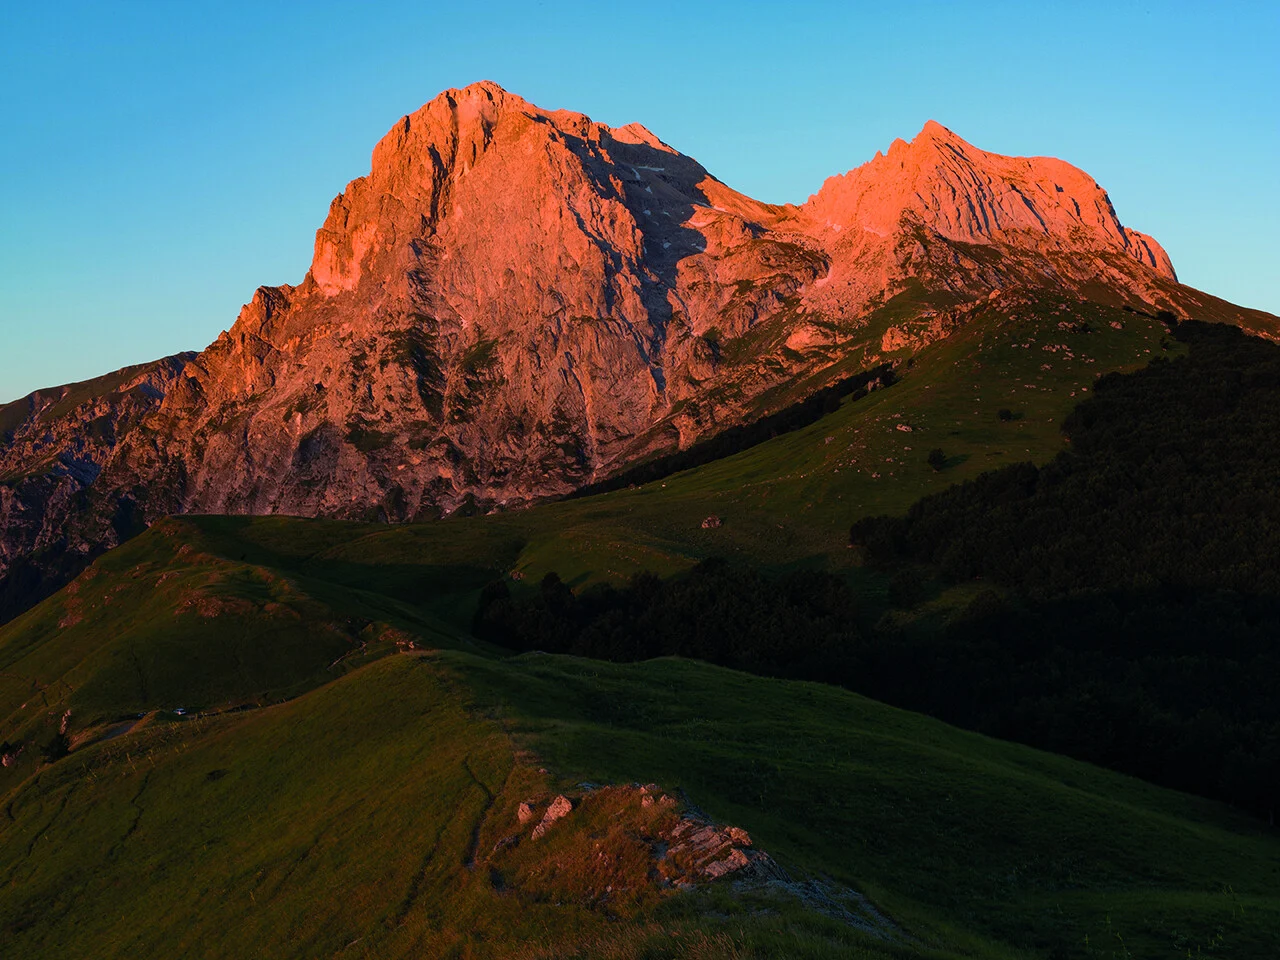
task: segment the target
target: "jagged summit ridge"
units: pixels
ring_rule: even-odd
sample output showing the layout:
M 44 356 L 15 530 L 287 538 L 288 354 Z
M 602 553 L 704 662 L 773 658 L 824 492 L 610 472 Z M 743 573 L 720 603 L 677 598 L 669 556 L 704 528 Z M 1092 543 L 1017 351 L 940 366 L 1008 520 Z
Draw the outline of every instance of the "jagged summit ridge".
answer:
M 483 206 L 498 200 L 518 201 L 522 191 L 541 205 L 538 209 L 501 204 L 536 226 L 556 227 L 547 205 L 557 199 L 569 206 L 589 232 L 610 220 L 600 239 L 636 259 L 635 223 L 608 202 L 622 199 L 627 181 L 641 180 L 636 153 L 659 151 L 669 156 L 686 189 L 707 176 L 702 167 L 674 150 L 637 122 L 616 130 L 570 110 L 544 111 L 488 80 L 457 90 L 448 90 L 402 120 L 374 147 L 370 174 L 352 182 L 333 203 L 326 224 L 318 231 L 310 276 L 327 296 L 356 287 L 369 254 L 415 239 L 431 238 L 443 231 L 464 232 L 461 220 L 484 216 Z M 592 160 L 618 167 L 623 178 L 603 176 Z
M 1171 261 L 1156 240 L 1121 225 L 1108 195 L 1088 174 L 1061 160 L 1044 157 L 1008 157 L 978 149 L 936 121 L 929 120 L 911 143 L 896 139 L 887 152 L 845 174 L 830 178 L 803 207 L 832 230 L 859 229 L 884 236 L 900 227 L 905 217 L 948 239 L 972 243 L 1003 242 L 1023 245 L 1116 249 L 1170 279 L 1177 280 Z

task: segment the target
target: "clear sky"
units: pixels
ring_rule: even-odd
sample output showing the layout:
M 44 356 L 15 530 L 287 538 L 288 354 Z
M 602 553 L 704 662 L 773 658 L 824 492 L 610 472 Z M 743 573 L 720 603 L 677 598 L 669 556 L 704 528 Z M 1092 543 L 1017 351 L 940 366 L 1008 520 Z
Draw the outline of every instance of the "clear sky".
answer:
M 0 10 L 0 403 L 42 386 L 76 380 L 213 341 L 259 285 L 300 281 L 309 264 L 315 230 L 347 181 L 368 171 L 370 149 L 395 120 L 445 89 L 489 78 L 543 107 L 574 109 L 616 126 L 637 119 L 732 186 L 762 200 L 802 202 L 827 177 L 857 165 L 934 118 L 984 150 L 1059 156 L 1090 172 L 1110 193 L 1123 223 L 1152 234 L 1166 247 L 1183 281 L 1242 304 L 1280 311 L 1280 3 L 912 3 L 804 2 L 486 3 L 170 2 L 14 3 Z

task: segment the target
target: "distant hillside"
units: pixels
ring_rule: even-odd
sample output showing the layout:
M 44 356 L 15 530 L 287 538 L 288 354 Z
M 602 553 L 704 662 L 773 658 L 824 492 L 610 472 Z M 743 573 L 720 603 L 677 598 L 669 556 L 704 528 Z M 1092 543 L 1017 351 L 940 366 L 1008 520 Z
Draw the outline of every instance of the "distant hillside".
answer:
M 853 524 L 850 543 L 833 558 L 856 566 L 840 574 L 810 569 L 769 574 L 746 562 L 703 561 L 687 575 L 663 581 L 643 572 L 622 583 L 573 590 L 551 572 L 533 590 L 495 581 L 481 595 L 474 628 L 480 636 L 516 650 L 538 650 L 625 661 L 680 654 L 766 675 L 831 682 L 980 731 L 1074 756 L 1175 788 L 1230 802 L 1273 822 L 1280 797 L 1280 714 L 1270 693 L 1280 681 L 1275 639 L 1280 618 L 1280 519 L 1274 514 L 1280 464 L 1271 438 L 1280 427 L 1280 347 L 1229 327 L 1184 322 L 1148 368 L 1101 378 L 1062 425 L 1066 449 L 1042 468 L 1026 461 L 988 472 L 918 501 L 902 516 L 866 517 Z M 919 454 L 925 468 L 944 474 L 959 468 L 956 447 Z M 1005 407 L 996 417 L 1012 434 L 1022 414 Z

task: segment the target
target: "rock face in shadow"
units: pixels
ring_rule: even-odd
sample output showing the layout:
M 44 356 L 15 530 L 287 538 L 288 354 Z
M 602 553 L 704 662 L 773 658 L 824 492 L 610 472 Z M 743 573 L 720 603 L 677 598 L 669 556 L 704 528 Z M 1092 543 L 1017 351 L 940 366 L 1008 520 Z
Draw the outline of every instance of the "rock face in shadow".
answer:
M 936 123 L 851 173 L 831 179 L 802 207 L 766 205 L 736 192 L 636 123 L 614 129 L 573 112 L 542 110 L 488 82 L 445 92 L 397 124 L 374 149 L 370 170 L 335 199 L 316 237 L 312 267 L 299 285 L 259 288 L 232 327 L 201 353 L 162 361 L 129 389 L 106 388 L 55 414 L 37 395 L 0 409 L 0 577 L 40 549 L 85 556 L 159 516 L 181 512 L 272 513 L 394 520 L 426 519 L 457 510 L 509 508 L 568 493 L 653 453 L 672 451 L 791 403 L 833 378 L 877 364 L 906 343 L 887 334 L 886 312 L 906 294 L 915 313 L 977 301 L 1005 287 L 1036 284 L 1188 312 L 1168 258 L 1155 241 L 1120 225 L 1105 193 L 1084 173 L 1058 160 L 1005 158 L 977 150 Z
M 127 437 L 155 413 L 195 354 L 187 353 L 132 367 L 85 382 L 36 391 L 0 408 L 0 623 L 58 589 L 98 555 L 144 527 L 146 490 L 110 482 L 98 485 L 103 470 L 110 465 Z

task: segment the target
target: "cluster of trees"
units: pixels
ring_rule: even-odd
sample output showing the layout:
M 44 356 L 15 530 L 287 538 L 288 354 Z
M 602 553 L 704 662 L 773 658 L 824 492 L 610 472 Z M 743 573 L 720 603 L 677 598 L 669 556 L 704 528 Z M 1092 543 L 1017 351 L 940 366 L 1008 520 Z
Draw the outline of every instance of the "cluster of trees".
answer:
M 993 579 L 1038 598 L 1055 598 L 1086 590 L 1128 588 L 1226 589 L 1280 598 L 1280 443 L 1280 347 L 1225 326 L 1183 322 L 1175 332 L 1192 349 L 1172 362 L 1159 357 L 1140 372 L 1103 376 L 1091 399 L 1079 405 L 1064 423 L 1070 449 L 1042 468 L 1018 463 L 916 502 L 904 518 L 871 517 L 852 526 L 850 542 L 882 565 L 904 560 L 929 563 L 953 580 Z
M 946 622 L 895 626 L 900 621 L 857 606 L 844 579 L 814 571 L 774 578 L 747 567 L 709 559 L 681 577 L 664 580 L 645 572 L 622 588 L 602 587 L 576 594 L 554 574 L 547 574 L 535 595 L 514 599 L 503 582 L 486 589 L 474 622 L 477 636 L 518 651 L 539 650 L 621 662 L 678 654 L 762 675 L 832 683 L 978 731 L 1086 760 L 1171 787 L 1230 802 L 1270 817 L 1280 796 L 1280 665 L 1280 605 L 1225 592 L 1112 591 L 1040 603 L 988 588 Z M 904 567 L 891 580 L 890 597 L 905 607 L 929 594 L 919 587 L 927 572 Z
M 1226 327 L 1183 322 L 1175 331 L 1190 353 L 1131 374 L 1106 376 L 1064 425 L 1071 449 L 1043 468 L 1024 463 L 993 472 L 916 503 L 904 518 L 876 517 L 854 524 L 850 540 L 888 581 L 891 607 L 916 608 L 942 584 L 978 582 L 970 603 L 946 617 L 886 615 L 884 608 L 857 607 L 844 579 L 816 573 L 779 577 L 714 560 L 668 582 L 643 574 L 624 589 L 599 588 L 578 596 L 550 575 L 536 596 L 514 600 L 501 583 L 486 591 L 475 623 L 479 635 L 510 647 L 624 660 L 679 654 L 767 675 L 831 682 L 980 731 L 1094 762 L 1169 786 L 1234 803 L 1273 819 L 1280 794 L 1280 562 L 1280 348 Z
M 663 580 L 650 573 L 637 574 L 624 589 L 604 585 L 577 595 L 552 572 L 543 578 L 537 595 L 513 600 L 504 581 L 484 589 L 474 623 L 475 635 L 512 649 L 563 653 L 619 661 L 631 661 L 671 655 L 699 659 L 763 675 L 805 679 L 827 679 L 845 665 L 846 653 L 858 639 L 852 599 L 845 581 L 835 575 L 810 571 L 772 579 L 750 568 L 711 558 L 681 577 Z
M 905 517 L 865 519 L 851 528 L 851 542 L 874 564 L 899 579 L 937 575 L 951 582 L 986 581 L 999 589 L 975 600 L 975 608 L 927 638 L 883 637 L 886 658 L 919 663 L 938 686 L 896 690 L 895 701 L 973 727 L 1120 769 L 1160 783 L 1234 802 L 1273 818 L 1280 795 L 1280 587 L 1280 355 L 1280 347 L 1229 327 L 1191 322 L 1177 325 L 1174 335 L 1191 349 L 1173 362 L 1158 358 L 1138 373 L 1106 376 L 1063 425 L 1071 447 L 1043 469 L 1024 463 L 990 473 L 916 503 Z
M 1280 709 L 1274 693 L 1280 686 L 1280 605 L 1219 590 L 1175 595 L 1164 591 L 1101 591 L 1045 602 L 986 589 L 950 621 L 929 629 L 879 629 L 868 635 L 857 655 L 860 672 L 853 687 L 881 699 L 1004 739 L 1018 741 L 1122 771 L 1159 784 L 1230 802 L 1273 820 L 1280 793 Z

